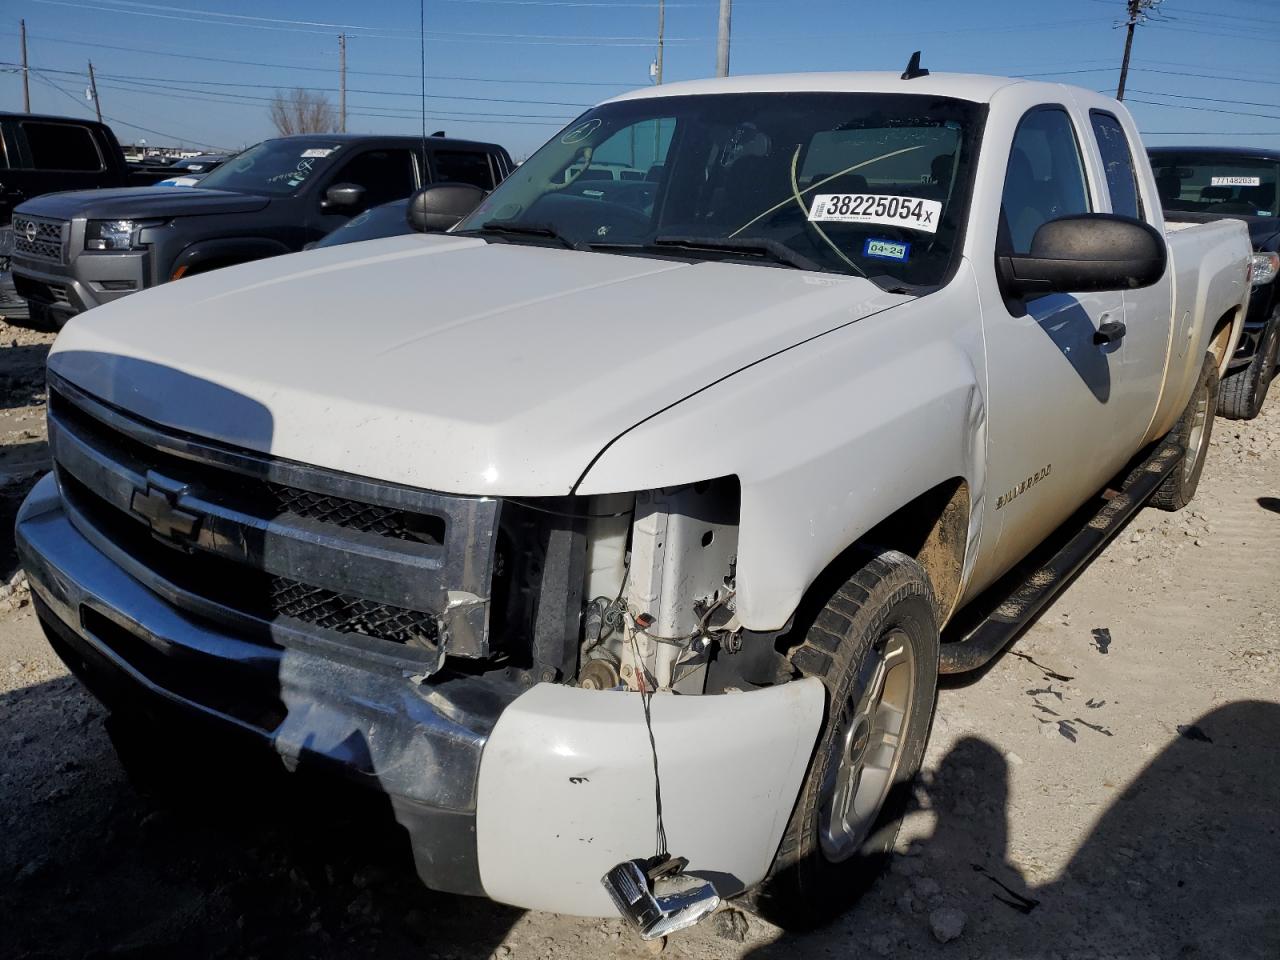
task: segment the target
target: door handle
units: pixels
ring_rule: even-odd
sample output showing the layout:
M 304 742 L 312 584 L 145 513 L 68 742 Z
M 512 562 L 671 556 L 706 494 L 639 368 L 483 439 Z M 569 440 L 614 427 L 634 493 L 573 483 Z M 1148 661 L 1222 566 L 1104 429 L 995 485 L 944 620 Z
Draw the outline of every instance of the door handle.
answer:
M 1109 321 L 1101 324 L 1095 333 L 1093 339 L 1094 345 L 1102 345 L 1121 342 L 1126 333 L 1126 325 L 1119 321 Z

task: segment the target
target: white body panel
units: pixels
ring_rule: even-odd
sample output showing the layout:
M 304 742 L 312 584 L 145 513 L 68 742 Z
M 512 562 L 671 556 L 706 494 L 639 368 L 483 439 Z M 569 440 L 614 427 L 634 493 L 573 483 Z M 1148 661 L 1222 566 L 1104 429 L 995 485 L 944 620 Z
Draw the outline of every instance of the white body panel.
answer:
M 652 757 L 639 694 L 538 684 L 515 701 L 501 716 L 482 757 L 477 805 L 477 833 L 481 880 L 490 898 L 524 907 L 585 916 L 608 916 L 616 912 L 599 879 L 620 860 L 654 853 L 656 820 Z M 659 758 L 665 826 L 671 852 L 689 858 L 691 873 L 706 872 L 723 895 L 757 884 L 767 872 L 789 817 L 824 711 L 825 695 L 820 681 L 807 679 L 764 690 L 713 696 L 655 695 L 652 701 L 653 730 Z
M 723 263 L 688 264 L 665 260 L 487 243 L 482 240 L 411 235 L 260 261 L 167 284 L 86 313 L 69 324 L 51 352 L 50 367 L 91 393 L 164 425 L 289 459 L 443 492 L 526 496 L 567 494 L 597 452 L 620 432 L 698 389 L 790 345 L 911 298 L 883 292 L 862 278 L 827 278 L 796 271 Z M 226 403 L 228 391 L 245 401 Z

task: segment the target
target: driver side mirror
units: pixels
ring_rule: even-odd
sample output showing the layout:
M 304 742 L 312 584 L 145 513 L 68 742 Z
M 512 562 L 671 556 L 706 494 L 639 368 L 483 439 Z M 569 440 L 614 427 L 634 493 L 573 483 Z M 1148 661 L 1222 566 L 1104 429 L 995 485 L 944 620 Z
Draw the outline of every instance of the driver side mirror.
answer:
M 1134 289 L 1152 285 L 1164 275 L 1168 251 L 1163 236 L 1144 221 L 1112 214 L 1083 214 L 1065 217 L 1042 224 L 1035 233 L 1029 254 L 1002 254 L 997 256 L 997 276 L 1004 295 L 1014 299 L 1026 299 L 1051 293 L 1092 292 Z
M 447 231 L 472 212 L 486 196 L 485 191 L 473 185 L 458 183 L 440 183 L 421 189 L 410 197 L 406 214 L 407 223 L 416 231 L 425 233 Z
M 362 204 L 366 191 L 362 186 L 350 183 L 340 183 L 330 186 L 325 192 L 323 204 L 326 208 L 336 208 L 340 209 L 357 207 Z

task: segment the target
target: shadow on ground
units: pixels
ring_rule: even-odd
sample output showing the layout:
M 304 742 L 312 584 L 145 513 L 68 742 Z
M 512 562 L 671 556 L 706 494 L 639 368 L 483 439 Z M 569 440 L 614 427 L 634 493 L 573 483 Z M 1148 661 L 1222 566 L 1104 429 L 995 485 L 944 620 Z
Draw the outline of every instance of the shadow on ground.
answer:
M 1223 706 L 1178 729 L 1177 735 L 1104 812 L 1059 877 L 1041 885 L 1029 884 L 1008 854 L 1007 817 L 1009 771 L 1005 757 L 987 741 L 971 737 L 958 742 L 921 790 L 924 803 L 936 814 L 935 830 L 896 862 L 892 872 L 908 878 L 930 871 L 964 877 L 954 888 L 940 891 L 942 901 L 960 906 L 970 918 L 962 940 L 943 946 L 923 937 L 913 943 L 882 936 L 879 950 L 854 951 L 869 955 L 953 951 L 984 959 L 1149 957 L 1194 960 L 1280 957 L 1280 825 L 1280 704 L 1246 701 Z M 831 927 L 802 937 L 786 935 L 750 954 L 755 960 L 816 955 L 831 949 L 834 934 L 847 929 L 846 945 L 875 943 L 871 931 L 884 928 L 885 913 L 923 909 L 899 876 L 880 881 L 906 888 L 905 900 L 888 903 L 875 893 Z
M 0 696 L 0 725 L 6 732 L 0 790 L 0 915 L 5 918 L 5 957 L 36 958 L 306 957 L 479 958 L 490 956 L 521 912 L 477 899 L 450 896 L 424 890 L 414 872 L 405 837 L 381 795 L 245 766 L 201 751 L 193 756 L 164 755 L 160 764 L 171 783 L 157 792 L 154 770 L 140 771 L 142 791 L 126 777 L 112 750 L 104 711 L 75 680 L 65 677 Z

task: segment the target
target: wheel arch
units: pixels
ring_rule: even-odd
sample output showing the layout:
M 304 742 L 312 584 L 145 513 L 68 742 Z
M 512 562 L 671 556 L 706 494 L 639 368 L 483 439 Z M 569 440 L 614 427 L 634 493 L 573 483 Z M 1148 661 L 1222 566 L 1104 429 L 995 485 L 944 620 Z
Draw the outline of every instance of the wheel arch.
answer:
M 182 250 L 174 259 L 164 279 L 171 280 L 217 268 L 265 258 L 291 252 L 283 242 L 267 238 L 243 237 L 239 238 L 224 238 L 194 242 Z

